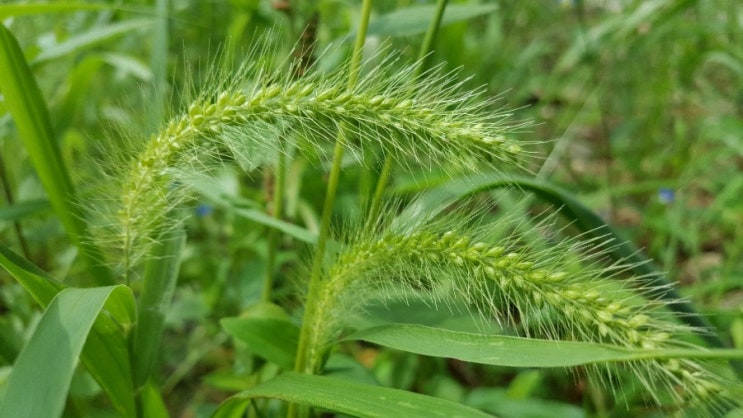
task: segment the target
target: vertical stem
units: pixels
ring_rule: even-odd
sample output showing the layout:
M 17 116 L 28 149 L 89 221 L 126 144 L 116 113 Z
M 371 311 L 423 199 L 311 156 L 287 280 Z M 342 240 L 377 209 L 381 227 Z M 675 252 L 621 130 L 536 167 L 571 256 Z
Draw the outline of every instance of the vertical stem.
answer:
M 419 52 L 418 64 L 412 81 L 416 82 L 419 77 L 428 66 L 430 55 L 440 27 L 441 22 L 448 0 L 438 0 L 435 14 L 428 28 Z M 383 166 L 379 175 L 369 210 L 368 217 L 368 222 L 372 223 L 377 216 L 380 209 L 382 198 L 387 186 L 392 167 L 392 160 L 390 156 L 386 156 Z
M 156 0 L 156 13 L 157 19 L 154 27 L 153 36 L 153 45 L 151 53 L 150 62 L 153 75 L 152 92 L 152 101 L 153 105 L 149 113 L 149 126 L 151 130 L 156 131 L 156 127 L 162 122 L 165 105 L 165 97 L 167 70 L 168 44 L 168 18 L 170 7 L 170 0 Z
M 307 21 L 303 31 L 299 36 L 299 41 L 294 53 L 294 64 L 291 68 L 293 78 L 301 78 L 314 61 L 313 55 L 316 42 L 316 27 L 318 23 L 319 15 L 317 11 L 313 9 L 312 15 Z M 272 209 L 271 213 L 274 219 L 281 220 L 283 213 L 283 205 L 285 192 L 286 172 L 287 161 L 284 151 L 285 142 L 284 138 L 280 136 L 278 145 L 279 149 L 276 166 L 273 173 L 266 173 L 272 183 Z M 268 246 L 266 270 L 266 274 L 263 285 L 262 301 L 267 302 L 271 301 L 277 254 L 281 235 L 277 229 L 271 229 L 268 234 Z M 294 21 L 295 11 L 288 2 L 284 11 L 292 22 Z M 298 37 L 294 34 L 293 38 Z
M 283 148 L 283 138 L 280 138 L 279 147 L 279 151 L 274 176 L 272 207 L 272 216 L 276 219 L 281 219 L 283 211 L 283 205 L 286 164 L 286 158 Z M 263 286 L 262 295 L 262 301 L 266 302 L 270 302 L 272 293 L 274 272 L 279 243 L 279 239 L 281 235 L 279 231 L 275 229 L 270 229 L 268 233 L 268 247 L 266 271 L 266 275 Z
M 8 205 L 12 205 L 14 201 L 13 193 L 11 189 L 10 181 L 8 181 L 7 173 L 4 162 L 0 154 L 0 179 Z M 25 258 L 31 260 L 29 249 L 23 234 L 22 228 L 19 220 L 14 220 L 13 223 L 18 242 L 21 248 L 22 253 Z
M 415 75 L 416 79 L 422 72 L 422 71 L 428 67 L 427 63 L 429 54 L 433 49 L 433 45 L 436 39 L 441 22 L 448 0 L 438 0 L 435 14 L 428 28 L 419 52 L 418 58 L 419 62 Z
M 351 90 L 355 87 L 358 79 L 365 40 L 368 27 L 369 19 L 371 12 L 372 0 L 364 0 L 362 5 L 361 18 L 355 41 L 350 64 L 349 65 L 348 89 Z
M 308 294 L 299 339 L 295 367 L 296 372 L 311 374 L 315 372 L 314 367 L 315 361 L 312 357 L 316 347 L 312 347 L 313 331 L 310 325 L 318 314 L 317 303 L 321 277 L 322 267 L 334 203 L 339 181 L 345 140 L 345 127 L 341 124 L 334 148 L 334 152 L 323 209 L 317 245 L 315 250 L 308 288 Z M 355 86 L 358 78 L 366 33 L 371 12 L 372 0 L 364 0 L 362 5 L 361 18 L 349 67 L 348 89 L 352 90 Z M 307 408 L 300 411 L 296 404 L 290 404 L 287 416 L 292 417 L 309 414 Z

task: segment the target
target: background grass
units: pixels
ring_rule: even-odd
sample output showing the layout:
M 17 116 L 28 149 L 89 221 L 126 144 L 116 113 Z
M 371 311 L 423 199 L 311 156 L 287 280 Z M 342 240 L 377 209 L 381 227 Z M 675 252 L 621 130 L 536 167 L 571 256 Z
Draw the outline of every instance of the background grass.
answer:
M 738 348 L 743 348 L 743 90 L 743 6 L 734 1 L 586 1 L 450 2 L 466 8 L 494 6 L 492 12 L 443 27 L 433 60 L 470 77 L 469 87 L 486 86 L 488 95 L 502 95 L 504 106 L 515 110 L 516 119 L 535 122 L 518 134 L 526 141 L 542 140 L 532 171 L 576 194 L 680 282 L 681 291 L 719 327 L 719 331 Z M 310 2 L 291 2 L 291 15 L 282 10 L 283 2 L 182 0 L 169 3 L 167 37 L 157 11 L 169 2 L 100 2 L 106 10 L 57 13 L 41 8 L 39 14 L 24 16 L 2 4 L 0 15 L 18 39 L 49 107 L 54 135 L 79 195 L 91 195 L 102 150 L 127 146 L 118 131 L 141 136 L 153 130 L 151 116 L 184 103 L 193 86 L 201 84 L 219 51 L 239 58 L 261 32 L 271 29 L 286 53 L 310 15 Z M 226 169 L 218 173 L 218 191 L 234 201 L 228 206 L 202 196 L 191 201 L 185 254 L 173 307 L 166 319 L 160 374 L 169 410 L 178 415 L 200 414 L 250 381 L 257 361 L 238 344 L 228 343 L 217 320 L 243 312 L 259 300 L 267 250 L 264 227 L 236 211 L 235 199 L 244 206 L 261 207 L 267 199 L 259 176 L 245 176 Z M 386 385 L 425 392 L 475 405 L 501 396 L 523 414 L 526 399 L 546 402 L 535 410 L 554 414 L 552 402 L 559 402 L 566 416 L 582 416 L 584 403 L 600 404 L 600 394 L 580 391 L 563 372 L 519 372 L 385 351 L 360 345 L 347 349 Z M 0 140 L 3 200 L 0 209 L 0 240 L 20 252 L 25 240 L 28 258 L 54 276 L 73 284 L 82 282 L 85 270 L 59 221 L 48 213 L 47 198 L 8 113 L 6 101 L 0 101 Z M 29 297 L 3 271 L 0 275 L 0 364 L 7 370 L 39 315 Z M 326 171 L 318 162 L 296 159 L 288 165 L 286 220 L 316 232 Z M 414 60 L 424 33 L 406 33 L 420 14 L 407 9 L 427 2 L 376 1 L 373 20 L 387 16 L 391 24 L 372 31 L 369 46 L 385 44 Z M 359 13 L 357 2 L 320 0 L 317 34 L 320 49 L 332 42 L 339 46 L 320 60 L 319 68 L 335 66 L 351 47 L 347 40 Z M 277 257 L 275 298 L 291 305 L 292 282 L 285 278 L 307 248 L 301 241 L 284 238 Z M 92 415 L 100 409 L 94 400 L 99 390 L 83 374 L 72 383 L 73 408 Z M 338 213 L 352 213 L 358 205 L 357 173 L 350 169 L 339 187 Z M 393 177 L 394 190 L 401 194 L 414 183 L 437 183 L 435 173 Z M 631 386 L 623 396 L 633 398 Z

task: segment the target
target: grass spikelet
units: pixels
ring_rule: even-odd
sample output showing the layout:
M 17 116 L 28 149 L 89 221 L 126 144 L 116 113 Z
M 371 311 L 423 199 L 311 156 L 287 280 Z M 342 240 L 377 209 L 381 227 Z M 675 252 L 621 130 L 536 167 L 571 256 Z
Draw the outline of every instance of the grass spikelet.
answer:
M 250 169 L 263 164 L 266 156 L 276 151 L 276 137 L 295 138 L 300 151 L 315 154 L 333 139 L 339 126 L 344 126 L 350 149 L 360 152 L 372 145 L 395 157 L 401 165 L 432 165 L 444 159 L 453 170 L 517 163 L 525 153 L 520 146 L 508 138 L 509 129 L 503 121 L 507 114 L 492 111 L 493 100 L 475 100 L 477 93 L 460 91 L 461 84 L 453 81 L 453 75 L 434 70 L 419 78 L 419 84 L 414 90 L 410 86 L 414 65 L 399 70 L 393 58 L 363 77 L 352 91 L 344 88 L 347 71 L 344 67 L 330 73 L 311 71 L 301 80 L 291 79 L 291 71 L 276 71 L 262 59 L 262 52 L 252 53 L 247 62 L 231 77 L 216 76 L 206 83 L 216 86 L 200 94 L 177 116 L 151 137 L 122 172 L 119 208 L 115 209 L 125 270 L 129 271 L 148 250 L 148 243 L 157 239 L 166 223 L 163 216 L 181 201 L 181 187 L 171 174 L 180 169 L 199 170 L 227 158 L 236 160 L 243 168 Z
M 595 239 L 586 241 L 571 239 L 555 244 L 553 236 L 541 237 L 549 245 L 537 246 L 532 238 L 520 233 L 516 222 L 495 228 L 477 224 L 479 217 L 455 212 L 438 218 L 426 226 L 394 225 L 354 238 L 338 252 L 334 261 L 327 266 L 318 318 L 314 324 L 317 348 L 330 341 L 342 326 L 349 313 L 363 309 L 366 294 L 381 294 L 384 299 L 396 298 L 400 289 L 436 299 L 438 305 L 446 305 L 453 292 L 472 306 L 484 321 L 496 320 L 503 327 L 525 336 L 535 338 L 606 343 L 639 350 L 690 347 L 685 340 L 692 330 L 677 323 L 664 307 L 666 303 L 653 298 L 654 288 L 642 287 L 639 278 L 616 279 L 612 276 L 625 275 L 631 267 L 618 262 L 607 266 L 603 259 L 612 243 Z M 661 404 L 662 393 L 667 394 L 679 405 L 701 406 L 707 416 L 730 401 L 725 382 L 705 364 L 689 359 L 638 361 L 623 365 L 596 365 L 588 368 L 590 373 L 609 388 L 617 389 L 619 370 L 629 370 L 649 392 L 656 403 Z M 543 230 L 549 219 L 535 229 Z

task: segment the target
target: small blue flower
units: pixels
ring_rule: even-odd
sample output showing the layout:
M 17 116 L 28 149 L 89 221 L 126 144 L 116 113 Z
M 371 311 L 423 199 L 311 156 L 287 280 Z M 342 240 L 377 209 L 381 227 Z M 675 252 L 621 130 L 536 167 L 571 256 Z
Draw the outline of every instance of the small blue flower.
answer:
M 211 214 L 212 213 L 214 208 L 211 205 L 202 203 L 197 206 L 195 210 L 197 216 L 200 217 L 205 217 Z
M 673 189 L 664 187 L 658 190 L 658 198 L 661 203 L 666 204 L 670 204 L 674 202 L 675 200 L 675 193 Z

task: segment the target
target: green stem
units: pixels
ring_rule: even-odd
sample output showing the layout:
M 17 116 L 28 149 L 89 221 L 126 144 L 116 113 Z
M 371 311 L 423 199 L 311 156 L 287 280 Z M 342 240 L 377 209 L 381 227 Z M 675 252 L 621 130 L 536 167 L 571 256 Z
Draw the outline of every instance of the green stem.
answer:
M 133 332 L 131 351 L 133 381 L 135 389 L 139 391 L 153 375 L 160 353 L 162 337 L 165 325 L 165 317 L 171 305 L 177 282 L 180 265 L 180 257 L 185 244 L 186 236 L 183 226 L 179 225 L 173 229 L 167 232 L 152 249 L 145 266 L 138 306 L 138 320 Z M 138 405 L 142 407 L 141 392 L 138 396 Z M 168 216 L 177 216 L 174 212 Z
M 361 60 L 363 53 L 363 48 L 367 32 L 370 15 L 371 14 L 372 0 L 364 0 L 362 5 L 361 18 L 357 35 L 355 41 L 350 64 L 349 65 L 349 70 L 348 87 L 350 91 L 355 87 L 358 79 L 358 75 L 360 70 Z
M 268 247 L 266 271 L 262 294 L 262 300 L 265 302 L 270 302 L 273 288 L 273 280 L 276 261 L 276 256 L 278 252 L 280 233 L 278 229 L 270 229 L 268 235 Z M 273 195 L 272 204 L 272 215 L 274 219 L 280 220 L 283 212 L 283 204 L 286 164 L 286 157 L 282 149 L 280 149 L 277 160 L 276 169 L 274 175 Z M 280 146 L 282 145 L 280 140 Z
M 415 83 L 424 70 L 428 68 L 428 64 L 431 52 L 439 30 L 441 22 L 448 0 L 438 0 L 435 14 L 428 28 L 419 52 L 418 63 L 413 79 Z M 376 185 L 374 195 L 371 202 L 368 214 L 368 221 L 372 222 L 377 216 L 381 206 L 381 202 L 388 183 L 392 167 L 392 159 L 388 154 L 386 157 Z
M 153 82 L 151 88 L 153 105 L 149 113 L 149 122 L 151 131 L 156 132 L 158 126 L 162 123 L 165 106 L 168 47 L 168 19 L 170 8 L 170 0 L 156 0 L 156 14 L 157 18 L 153 33 L 153 45 L 151 53 L 150 63 L 153 75 Z
M 307 36 L 310 27 L 317 24 L 318 16 L 315 5 L 311 4 L 312 15 L 307 21 L 305 28 L 301 34 L 293 33 L 292 38 L 299 38 L 298 53 L 295 53 L 296 68 L 294 70 L 294 77 L 300 77 L 306 72 L 312 61 L 312 55 L 316 42 L 315 36 Z M 273 218 L 280 221 L 283 215 L 283 204 L 285 192 L 286 172 L 287 161 L 284 151 L 284 138 L 279 138 L 279 151 L 273 182 Z M 272 293 L 277 253 L 281 235 L 279 230 L 271 229 L 268 234 L 268 247 L 266 272 L 261 299 L 265 302 L 270 302 Z M 285 10 L 288 17 L 292 23 L 289 27 L 294 28 L 295 10 L 290 7 Z
M 322 267 L 334 203 L 339 181 L 346 133 L 345 127 L 341 124 L 335 144 L 332 166 L 330 172 L 321 221 L 317 245 L 315 250 L 308 288 L 308 294 L 299 339 L 294 371 L 302 373 L 311 374 L 316 372 L 317 361 L 314 354 L 317 348 L 313 346 L 313 330 L 311 326 L 315 317 L 322 314 L 318 309 L 317 303 L 320 286 Z M 348 89 L 352 90 L 357 83 L 364 43 L 367 31 L 369 19 L 371 12 L 372 0 L 363 0 L 361 18 L 349 66 Z M 296 404 L 290 404 L 287 417 L 297 417 L 300 413 Z M 307 415 L 309 410 L 303 409 L 300 415 Z
M 430 53 L 433 49 L 433 45 L 436 39 L 441 22 L 448 0 L 438 0 L 435 14 L 428 28 L 419 52 L 419 64 L 415 76 L 419 77 L 422 71 L 428 67 L 427 63 Z
M 14 201 L 13 192 L 12 193 L 10 182 L 7 176 L 7 170 L 6 172 L 4 161 L 0 154 L 0 182 L 4 191 L 6 201 L 8 205 L 13 205 Z M 30 252 L 24 236 L 22 228 L 19 220 L 14 220 L 13 224 L 17 238 L 19 244 L 23 255 L 27 259 L 31 260 Z
M 386 189 L 392 169 L 393 160 L 390 156 L 386 156 L 378 178 L 368 215 L 368 223 L 374 222 L 378 215 L 380 210 L 383 195 Z

